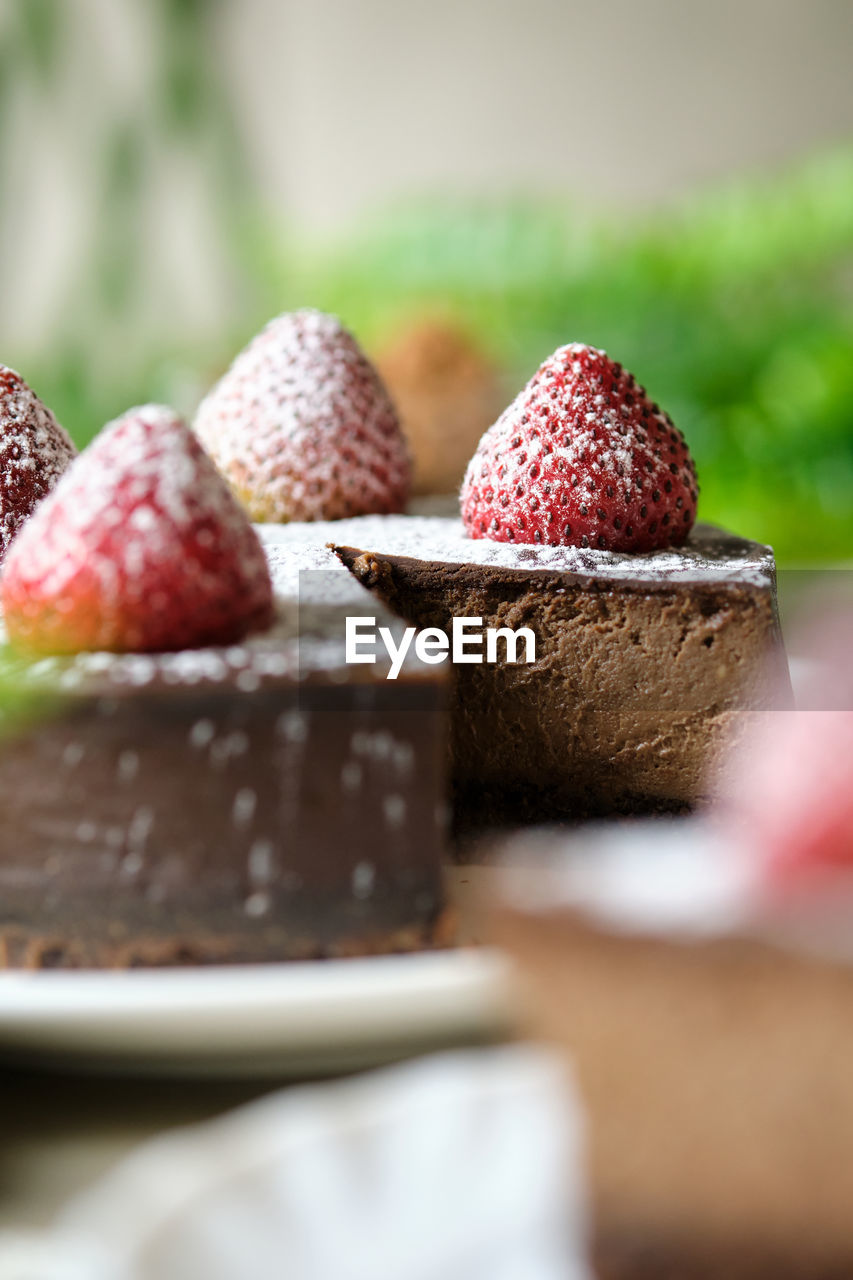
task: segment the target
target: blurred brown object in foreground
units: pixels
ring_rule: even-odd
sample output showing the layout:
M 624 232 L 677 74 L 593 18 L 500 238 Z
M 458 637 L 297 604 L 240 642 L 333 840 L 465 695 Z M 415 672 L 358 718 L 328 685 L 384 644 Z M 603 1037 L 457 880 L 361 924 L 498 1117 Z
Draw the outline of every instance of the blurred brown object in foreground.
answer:
M 750 901 L 745 869 L 713 827 L 693 819 L 523 833 L 506 843 L 487 938 L 505 948 L 517 964 L 528 1033 L 562 1049 L 577 1079 L 588 1122 L 590 1192 L 598 1280 L 656 1280 L 674 1276 L 710 1280 L 840 1280 L 853 1275 L 853 938 L 853 884 L 829 902 L 788 902 L 783 910 Z
M 435 318 L 421 319 L 404 328 L 378 354 L 377 365 L 397 408 L 415 463 L 414 490 L 415 494 L 443 494 L 457 491 L 466 467 L 482 435 L 504 407 L 500 373 L 470 336 L 451 322 Z

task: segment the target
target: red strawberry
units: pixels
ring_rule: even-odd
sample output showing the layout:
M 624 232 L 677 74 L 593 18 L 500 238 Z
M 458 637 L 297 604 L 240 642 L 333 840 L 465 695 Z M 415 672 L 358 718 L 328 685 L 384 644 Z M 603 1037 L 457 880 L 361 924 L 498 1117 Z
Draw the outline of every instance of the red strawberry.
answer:
M 276 318 L 251 342 L 200 406 L 194 428 L 254 520 L 280 522 L 331 519 L 362 514 L 402 511 L 410 489 L 410 460 L 395 410 L 376 371 L 337 319 L 308 309 Z
M 36 507 L 54 486 L 77 452 L 69 437 L 50 411 L 16 372 L 0 364 L 0 562 L 4 557 L 12 540 Z
M 521 393 L 483 437 L 465 475 L 461 495 L 462 520 L 470 537 L 525 543 L 586 546 L 612 551 L 644 552 L 684 542 L 695 520 L 697 493 L 696 470 L 682 435 L 627 371 L 601 351 L 578 343 L 559 349 L 545 361 Z
M 264 552 L 246 517 L 189 428 L 170 408 L 148 406 L 134 409 L 106 428 L 70 469 L 17 538 L 8 557 L 0 586 L 9 637 L 18 646 L 37 653 L 65 653 L 91 649 L 156 651 L 237 642 L 250 631 L 268 625 L 272 617 L 272 590 Z

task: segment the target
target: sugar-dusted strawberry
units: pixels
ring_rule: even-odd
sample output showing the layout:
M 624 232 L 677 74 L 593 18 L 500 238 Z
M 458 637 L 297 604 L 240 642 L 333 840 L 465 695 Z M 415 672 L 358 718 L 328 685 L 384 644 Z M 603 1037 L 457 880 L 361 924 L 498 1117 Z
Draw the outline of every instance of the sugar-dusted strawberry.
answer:
M 601 351 L 580 343 L 560 348 L 542 364 L 532 379 L 483 437 L 467 469 L 461 492 L 462 517 L 469 537 L 552 545 L 575 545 L 613 551 L 644 552 L 684 542 L 695 520 L 697 495 L 696 470 L 682 435 L 630 374 Z
M 44 405 L 18 373 L 0 364 L 0 563 L 20 528 L 57 482 L 76 454 L 73 444 L 50 410 Z
M 402 511 L 410 489 L 410 461 L 395 409 L 378 374 L 338 319 L 309 309 L 277 317 L 251 342 L 199 407 L 194 429 L 254 520 L 280 522 L 331 519 L 362 514 Z
M 189 428 L 167 407 L 147 406 L 132 410 L 107 427 L 80 456 L 18 536 L 7 558 L 0 586 L 9 638 L 19 647 L 33 653 L 69 653 L 82 650 L 157 651 L 236 642 L 251 631 L 268 625 L 272 617 L 272 589 L 264 552 L 246 516 Z

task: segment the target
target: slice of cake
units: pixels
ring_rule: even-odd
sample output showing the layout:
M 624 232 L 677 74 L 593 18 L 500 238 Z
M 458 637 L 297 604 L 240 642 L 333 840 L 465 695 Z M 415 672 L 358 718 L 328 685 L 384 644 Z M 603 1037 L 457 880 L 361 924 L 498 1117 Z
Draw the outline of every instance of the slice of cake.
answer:
M 525 661 L 507 648 L 455 664 L 451 746 L 457 827 L 625 811 L 679 810 L 704 798 L 733 718 L 764 703 L 779 677 L 767 667 L 783 663 L 775 597 L 775 569 L 771 550 L 707 526 L 694 527 L 698 489 L 695 466 L 682 435 L 626 369 L 595 348 L 573 343 L 550 356 L 481 440 L 466 473 L 461 495 L 461 523 L 434 521 L 349 530 L 330 530 L 337 554 L 358 579 L 413 626 L 448 631 L 456 618 L 475 618 L 507 646 L 511 632 L 525 635 Z
M 603 1280 L 646 1280 L 650 1277 L 699 1277 L 703 1280 L 837 1280 L 853 1275 L 853 1074 L 853 934 L 853 891 L 849 872 L 817 895 L 762 890 L 748 866 L 731 856 L 731 838 L 686 818 L 560 833 L 529 833 L 504 846 L 511 865 L 503 874 L 491 933 L 519 963 L 526 1032 L 560 1045 L 572 1063 L 588 1113 L 591 1197 L 595 1226 L 597 1273 Z
M 565 546 L 520 545 L 471 539 L 457 519 L 390 517 L 328 523 L 322 530 L 352 573 L 410 625 L 451 629 L 453 617 L 480 617 L 485 627 L 533 630 L 536 661 L 453 665 L 451 760 L 458 820 L 462 826 L 618 811 L 678 810 L 702 801 L 734 720 L 746 709 L 765 706 L 777 688 L 769 673 L 784 664 L 776 601 L 775 566 L 771 549 L 700 524 L 680 547 L 638 554 Z M 284 543 L 304 539 L 303 531 L 285 528 L 275 534 Z

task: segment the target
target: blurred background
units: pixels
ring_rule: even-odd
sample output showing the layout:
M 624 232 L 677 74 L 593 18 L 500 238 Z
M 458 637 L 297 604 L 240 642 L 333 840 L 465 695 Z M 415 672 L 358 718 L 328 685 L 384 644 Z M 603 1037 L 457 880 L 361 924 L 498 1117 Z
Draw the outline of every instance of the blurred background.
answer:
M 572 339 L 604 346 L 635 373 L 686 433 L 703 483 L 699 515 L 775 544 L 782 564 L 828 563 L 853 558 L 853 8 L 849 0 L 598 0 L 430 0 L 0 0 L 0 360 L 19 368 L 81 445 L 129 403 L 165 399 L 187 413 L 247 339 L 274 313 L 302 304 L 337 311 L 381 364 L 416 441 L 423 488 L 448 488 L 480 432 L 552 349 Z

